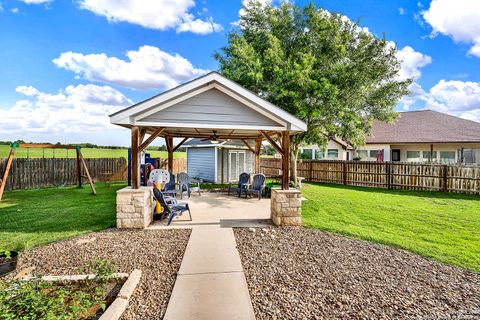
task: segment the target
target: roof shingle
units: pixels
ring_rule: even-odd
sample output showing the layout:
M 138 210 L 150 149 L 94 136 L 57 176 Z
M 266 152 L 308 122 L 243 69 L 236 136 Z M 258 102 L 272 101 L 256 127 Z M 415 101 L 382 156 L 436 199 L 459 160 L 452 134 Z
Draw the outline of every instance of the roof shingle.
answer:
M 366 143 L 370 144 L 375 143 L 383 143 L 387 144 L 400 143 L 437 143 L 460 142 L 480 142 L 480 123 L 460 118 L 431 110 L 423 110 L 419 111 L 401 112 L 396 122 L 390 124 L 378 121 L 374 122 L 371 134 L 366 139 Z

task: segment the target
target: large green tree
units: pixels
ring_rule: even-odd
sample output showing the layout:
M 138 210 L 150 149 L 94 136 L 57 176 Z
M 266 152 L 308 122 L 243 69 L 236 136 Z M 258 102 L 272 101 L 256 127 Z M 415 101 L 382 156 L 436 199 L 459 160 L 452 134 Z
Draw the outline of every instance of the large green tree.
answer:
M 291 139 L 292 178 L 296 180 L 296 162 L 298 155 L 298 147 L 303 144 L 314 144 L 325 145 L 329 138 L 338 137 L 356 145 L 361 145 L 370 129 L 374 119 L 385 121 L 393 121 L 396 116 L 394 109 L 400 99 L 409 93 L 408 86 L 412 80 L 400 81 L 398 75 L 400 64 L 396 57 L 396 48 L 386 40 L 378 38 L 344 16 L 332 13 L 317 7 L 312 3 L 306 7 L 300 8 L 285 0 L 280 6 L 266 5 L 254 0 L 243 7 L 238 26 L 229 33 L 228 45 L 215 54 L 221 73 L 306 122 L 308 126 L 308 131 L 297 135 Z

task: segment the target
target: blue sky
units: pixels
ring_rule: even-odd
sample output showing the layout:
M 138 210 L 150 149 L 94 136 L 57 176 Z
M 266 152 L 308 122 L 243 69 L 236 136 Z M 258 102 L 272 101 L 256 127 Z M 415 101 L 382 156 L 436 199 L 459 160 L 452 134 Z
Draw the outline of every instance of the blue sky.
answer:
M 0 140 L 22 139 L 36 141 L 77 143 L 86 142 L 128 145 L 128 131 L 111 127 L 108 123 L 108 114 L 218 67 L 212 53 L 226 44 L 228 32 L 238 17 L 242 1 L 202 0 L 155 1 L 141 0 L 74 0 L 70 1 L 50 0 L 0 0 Z M 415 82 L 411 89 L 414 94 L 400 102 L 397 110 L 434 109 L 480 122 L 480 8 L 476 0 L 420 0 L 375 0 L 324 0 L 313 2 L 327 10 L 341 13 L 376 35 L 385 37 L 396 44 L 402 64 L 401 77 L 413 77 Z M 299 6 L 305 5 L 309 1 L 294 1 Z

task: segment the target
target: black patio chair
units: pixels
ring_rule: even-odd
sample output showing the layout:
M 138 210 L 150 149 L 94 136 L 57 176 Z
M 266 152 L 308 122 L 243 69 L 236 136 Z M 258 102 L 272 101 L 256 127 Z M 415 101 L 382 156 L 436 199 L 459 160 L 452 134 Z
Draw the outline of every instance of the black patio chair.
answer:
M 235 181 L 230 181 L 229 184 L 228 190 L 228 194 L 229 196 L 231 191 L 236 191 L 239 197 L 240 197 L 245 184 L 249 183 L 250 179 L 250 174 L 244 172 L 239 175 L 239 178 L 236 186 L 234 185 Z
M 260 173 L 261 174 L 255 174 L 253 177 L 252 184 L 245 191 L 245 198 L 247 198 L 247 195 L 251 195 L 254 194 L 258 196 L 258 200 L 260 200 L 261 199 L 262 193 L 265 187 L 265 183 L 266 177 L 265 175 Z
M 183 212 L 188 211 L 190 219 L 189 221 L 192 221 L 192 218 L 188 203 L 178 203 L 175 198 L 169 198 L 168 204 L 165 198 L 163 193 L 154 186 L 153 190 L 155 199 L 160 202 L 163 209 L 163 211 L 161 219 L 168 218 L 167 225 L 170 225 L 176 216 L 182 216 Z

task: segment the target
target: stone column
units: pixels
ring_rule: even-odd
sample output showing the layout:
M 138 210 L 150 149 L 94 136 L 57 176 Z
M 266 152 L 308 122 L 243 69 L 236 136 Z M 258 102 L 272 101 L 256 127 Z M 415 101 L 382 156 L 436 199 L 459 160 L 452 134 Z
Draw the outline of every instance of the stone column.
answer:
M 145 228 L 149 226 L 153 219 L 153 191 L 152 187 L 141 187 L 138 189 L 132 189 L 130 186 L 117 191 L 117 195 L 116 199 L 117 203 L 116 223 L 118 228 Z
M 271 194 L 271 218 L 273 223 L 278 226 L 301 226 L 301 191 L 294 189 L 286 190 L 276 189 L 272 189 Z

